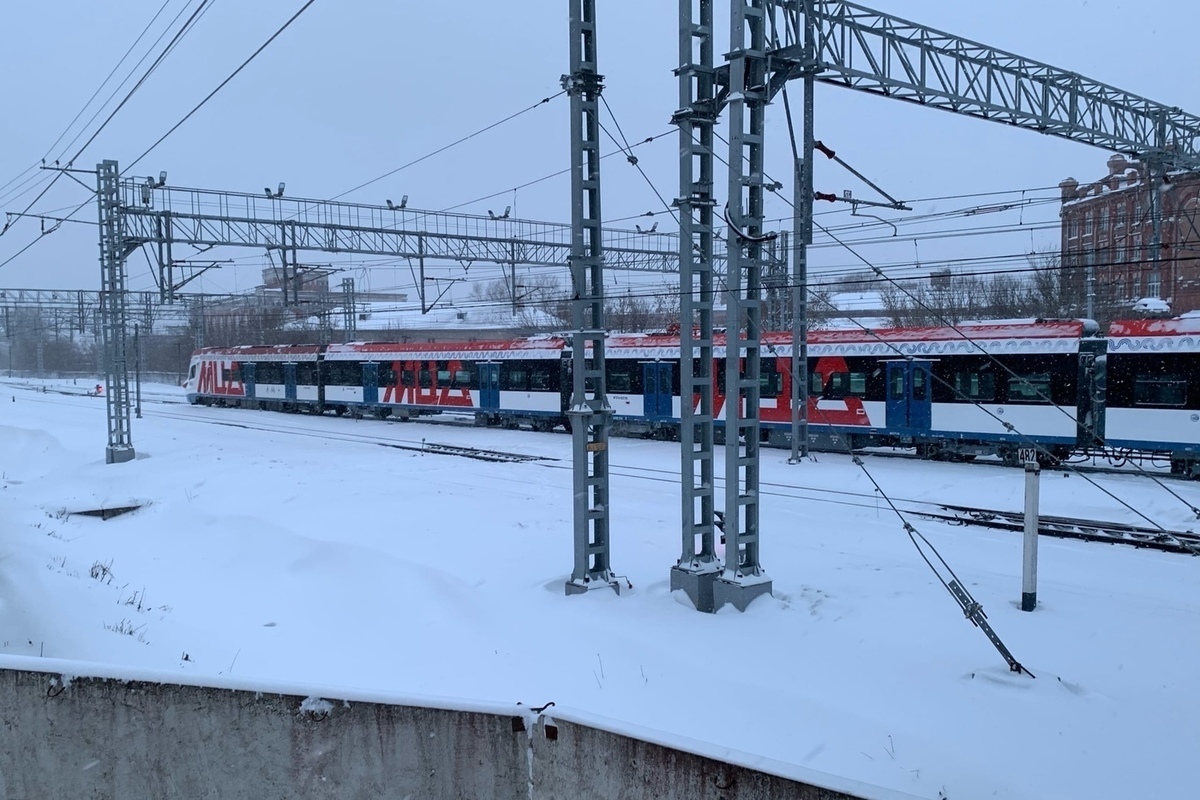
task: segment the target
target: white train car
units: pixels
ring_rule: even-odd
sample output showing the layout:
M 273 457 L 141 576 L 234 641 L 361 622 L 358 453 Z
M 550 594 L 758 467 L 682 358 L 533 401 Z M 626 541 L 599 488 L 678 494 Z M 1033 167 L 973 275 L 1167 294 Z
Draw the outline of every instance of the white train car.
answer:
M 1112 448 L 1169 453 L 1173 472 L 1200 475 L 1200 312 L 1173 319 L 1120 321 L 1110 325 L 1106 366 L 1106 399 L 1103 431 L 1105 443 Z

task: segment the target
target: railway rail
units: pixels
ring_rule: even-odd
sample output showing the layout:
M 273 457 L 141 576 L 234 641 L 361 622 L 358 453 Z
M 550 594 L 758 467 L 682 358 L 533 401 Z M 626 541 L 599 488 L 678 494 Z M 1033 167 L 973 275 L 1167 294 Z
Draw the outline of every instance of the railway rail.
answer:
M 251 422 L 209 418 L 205 415 L 164 409 L 148 409 L 144 413 L 155 417 L 327 440 L 369 444 L 417 453 L 467 458 L 496 463 L 530 463 L 549 468 L 570 469 L 570 464 L 557 457 L 433 442 L 423 438 L 403 438 L 345 431 L 319 430 L 303 425 L 289 425 L 258 420 Z M 1124 545 L 1175 553 L 1200 554 L 1200 534 L 1190 530 L 1177 531 L 1137 526 L 1119 522 L 1039 515 L 1039 535 Z M 1024 518 L 1021 512 L 942 503 L 936 501 L 892 497 L 902 513 L 959 526 L 971 526 L 1019 532 L 1023 531 Z M 764 480 L 760 485 L 761 494 L 796 500 L 833 503 L 850 507 L 879 509 L 879 494 Z M 615 463 L 609 464 L 613 476 L 678 484 L 678 471 Z M 1092 471 L 1129 475 L 1133 473 L 1118 469 L 1088 468 Z M 913 457 L 900 454 L 871 452 L 867 455 L 883 457 Z M 723 484 L 723 478 L 716 477 L 718 488 Z M 66 395 L 79 396 L 73 392 L 61 392 Z
M 1125 545 L 1193 555 L 1200 554 L 1200 535 L 1192 531 L 1168 531 L 1114 522 L 1039 515 L 1039 535 Z M 945 514 L 923 511 L 913 512 L 919 516 L 964 525 L 972 525 L 1004 530 L 1024 531 L 1024 513 L 944 504 Z

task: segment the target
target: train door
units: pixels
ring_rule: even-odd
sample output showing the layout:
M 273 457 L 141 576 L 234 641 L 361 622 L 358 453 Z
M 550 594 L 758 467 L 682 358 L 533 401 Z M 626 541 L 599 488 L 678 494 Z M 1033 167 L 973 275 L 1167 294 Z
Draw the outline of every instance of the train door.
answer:
M 283 373 L 285 392 L 285 399 L 289 401 L 295 401 L 297 398 L 297 363 L 283 363 Z
M 373 405 L 378 404 L 379 400 L 378 386 L 379 370 L 379 364 L 374 362 L 362 363 L 362 372 L 363 400 L 364 404 Z
M 244 362 L 240 365 L 241 369 L 241 377 L 244 389 L 245 397 L 252 400 L 256 398 L 256 377 L 256 365 L 251 362 Z
M 927 431 L 931 428 L 931 362 L 926 360 L 887 361 L 887 378 L 886 425 L 890 430 Z
M 480 408 L 486 410 L 496 410 L 500 409 L 499 384 L 499 377 L 500 363 L 478 363 L 479 377 Z
M 669 362 L 651 362 L 643 364 L 644 417 L 653 418 L 663 418 L 672 416 L 672 398 L 673 364 Z

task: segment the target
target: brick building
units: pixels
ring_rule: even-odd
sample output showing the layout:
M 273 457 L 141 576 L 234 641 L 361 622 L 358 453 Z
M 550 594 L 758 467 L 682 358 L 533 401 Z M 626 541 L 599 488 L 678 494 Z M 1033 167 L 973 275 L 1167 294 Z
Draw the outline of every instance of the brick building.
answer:
M 1173 314 L 1200 309 L 1200 172 L 1172 172 L 1156 181 L 1155 191 L 1159 199 L 1157 215 L 1161 221 L 1158 247 L 1155 238 L 1146 165 L 1118 154 L 1107 159 L 1108 175 L 1092 183 L 1082 184 L 1070 177 L 1059 183 L 1061 194 L 1061 239 L 1062 269 L 1078 297 L 1085 299 L 1087 267 L 1094 267 L 1094 316 L 1105 318 L 1119 317 L 1141 298 L 1160 298 L 1168 303 Z

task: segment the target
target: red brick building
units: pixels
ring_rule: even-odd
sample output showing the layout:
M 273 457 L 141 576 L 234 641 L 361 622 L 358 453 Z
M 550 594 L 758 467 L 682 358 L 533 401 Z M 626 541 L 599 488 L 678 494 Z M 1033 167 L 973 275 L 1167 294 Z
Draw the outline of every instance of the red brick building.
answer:
M 1108 158 L 1108 175 L 1093 183 L 1082 184 L 1070 177 L 1061 182 L 1061 243 L 1062 267 L 1079 297 L 1086 297 L 1086 275 L 1089 265 L 1095 269 L 1095 317 L 1118 317 L 1140 298 L 1159 298 L 1169 303 L 1173 315 L 1200 308 L 1200 172 L 1172 172 L 1156 181 L 1160 225 L 1159 243 L 1156 249 L 1146 165 L 1118 154 Z

